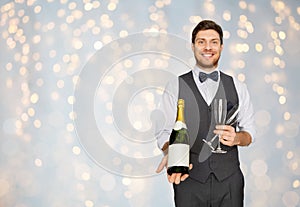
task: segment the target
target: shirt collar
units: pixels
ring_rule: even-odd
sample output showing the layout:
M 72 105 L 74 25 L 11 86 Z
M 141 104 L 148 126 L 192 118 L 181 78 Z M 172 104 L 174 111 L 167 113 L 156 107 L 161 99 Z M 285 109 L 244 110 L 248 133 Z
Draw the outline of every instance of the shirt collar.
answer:
M 194 73 L 196 77 L 199 77 L 199 73 L 202 72 L 207 73 L 207 74 L 212 72 L 217 71 L 220 79 L 220 73 L 219 68 L 217 68 L 214 70 L 209 72 L 205 71 L 197 66 L 198 65 L 195 65 L 193 70 L 193 74 Z

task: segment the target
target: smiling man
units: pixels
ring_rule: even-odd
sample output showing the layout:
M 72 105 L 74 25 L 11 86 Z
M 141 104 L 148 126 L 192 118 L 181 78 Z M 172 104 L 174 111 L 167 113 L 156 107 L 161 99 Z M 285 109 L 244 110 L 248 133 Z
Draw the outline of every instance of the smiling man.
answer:
M 165 127 L 157 132 L 158 144 L 161 149 L 166 153 L 156 172 L 160 172 L 167 164 L 168 141 L 176 116 L 177 102 L 179 98 L 185 100 L 186 111 L 185 116 L 187 127 L 190 133 L 191 140 L 190 145 L 190 159 L 191 163 L 189 175 L 186 174 L 174 173 L 168 176 L 169 183 L 173 183 L 176 207 L 239 207 L 243 206 L 244 194 L 244 177 L 240 169 L 238 153 L 238 146 L 248 146 L 252 142 L 255 133 L 253 115 L 253 109 L 249 94 L 246 85 L 233 77 L 226 74 L 220 70 L 218 64 L 223 48 L 223 32 L 221 27 L 213 21 L 209 20 L 202 20 L 194 29 L 192 33 L 192 43 L 191 47 L 196 61 L 196 64 L 193 70 L 178 77 L 175 83 L 169 83 L 166 88 L 166 92 L 163 95 L 160 109 L 165 113 L 166 121 Z M 213 101 L 218 98 L 227 99 L 227 116 L 236 105 L 238 112 L 234 122 L 226 125 L 217 125 L 213 122 L 212 105 Z M 208 153 L 207 149 L 210 149 L 203 140 L 210 140 L 215 134 L 219 135 L 222 149 L 227 151 L 222 154 Z M 200 156 L 206 153 L 207 156 L 204 159 Z M 215 143 L 212 147 L 216 147 Z

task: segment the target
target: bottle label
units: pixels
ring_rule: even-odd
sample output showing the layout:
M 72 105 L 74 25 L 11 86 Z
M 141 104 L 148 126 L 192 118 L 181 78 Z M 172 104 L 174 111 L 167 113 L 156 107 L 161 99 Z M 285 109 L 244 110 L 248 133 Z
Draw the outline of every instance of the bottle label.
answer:
M 185 144 L 171 144 L 173 145 L 169 145 L 168 154 L 168 167 L 177 166 L 182 166 L 189 167 L 189 145 Z

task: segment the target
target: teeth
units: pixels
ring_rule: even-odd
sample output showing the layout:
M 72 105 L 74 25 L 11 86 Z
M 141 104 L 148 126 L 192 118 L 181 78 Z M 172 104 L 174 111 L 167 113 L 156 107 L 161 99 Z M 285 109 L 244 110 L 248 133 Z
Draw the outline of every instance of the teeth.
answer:
M 203 54 L 203 56 L 207 57 L 211 57 L 213 55 L 211 54 Z

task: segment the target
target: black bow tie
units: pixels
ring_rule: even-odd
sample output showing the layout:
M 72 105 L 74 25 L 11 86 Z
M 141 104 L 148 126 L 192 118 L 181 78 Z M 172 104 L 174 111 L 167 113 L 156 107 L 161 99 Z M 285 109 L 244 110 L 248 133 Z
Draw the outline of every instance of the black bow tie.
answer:
M 218 79 L 218 73 L 219 72 L 215 71 L 213 72 L 209 74 L 208 74 L 201 72 L 199 74 L 199 79 L 201 83 L 207 80 L 207 78 L 209 78 L 215 81 L 219 80 Z

